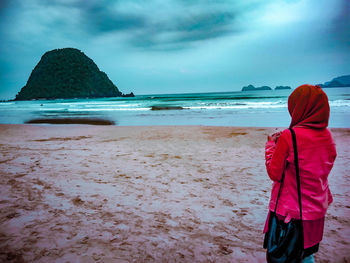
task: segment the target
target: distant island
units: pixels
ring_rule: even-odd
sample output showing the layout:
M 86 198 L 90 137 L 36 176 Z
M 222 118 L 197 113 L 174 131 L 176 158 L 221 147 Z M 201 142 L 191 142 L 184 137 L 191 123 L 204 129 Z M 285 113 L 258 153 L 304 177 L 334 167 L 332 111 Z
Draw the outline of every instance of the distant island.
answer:
M 326 82 L 323 84 L 317 84 L 323 88 L 343 87 L 350 87 L 350 75 L 345 75 L 343 76 L 342 76 L 334 78 L 330 81 Z
M 268 86 L 266 86 L 256 87 L 252 85 L 247 85 L 249 86 L 245 86 L 240 90 L 243 91 L 255 91 L 268 90 L 272 90 L 272 88 Z M 275 90 L 288 90 L 292 88 L 289 86 L 277 86 L 276 85 Z
M 323 88 L 329 88 L 346 87 L 350 87 L 350 75 L 346 75 L 342 76 L 334 78 L 330 81 L 326 82 L 323 84 L 317 84 L 317 85 L 322 87 Z M 240 90 L 243 91 L 254 91 L 269 90 L 273 90 L 268 86 L 254 87 L 254 86 L 250 84 L 251 85 L 245 86 Z M 289 90 L 292 88 L 289 86 L 276 86 L 274 90 Z
M 252 85 L 247 85 L 249 86 L 244 86 L 241 91 L 252 91 L 267 90 L 272 90 L 271 88 L 267 86 L 255 87 Z
M 26 84 L 16 96 L 15 100 L 50 99 L 90 98 L 111 97 L 134 97 L 134 93 L 126 94 L 121 93 L 104 72 L 100 71 L 96 64 L 80 50 L 73 48 L 63 48 L 46 52 L 33 70 Z

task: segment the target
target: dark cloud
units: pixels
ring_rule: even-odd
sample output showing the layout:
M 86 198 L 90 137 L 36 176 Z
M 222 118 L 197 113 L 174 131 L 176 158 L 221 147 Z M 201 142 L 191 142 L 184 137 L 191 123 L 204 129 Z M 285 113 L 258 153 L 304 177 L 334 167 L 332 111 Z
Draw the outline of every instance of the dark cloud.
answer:
M 8 8 L 9 2 L 9 0 L 1 0 L 0 3 L 0 13 L 2 13 L 7 6 Z
M 338 41 L 336 42 L 342 43 L 348 48 L 350 48 L 350 1 L 348 0 L 342 0 L 342 2 L 339 13 L 336 17 L 333 22 L 332 27 L 331 37 L 333 37 Z
M 199 41 L 203 41 L 227 36 L 239 32 L 235 23 L 236 14 L 240 12 L 230 1 L 196 0 L 168 0 L 161 2 L 150 0 L 148 2 L 135 0 L 102 0 L 98 1 L 88 0 L 32 0 L 30 4 L 18 2 L 20 7 L 27 12 L 29 7 L 37 11 L 41 9 L 43 13 L 48 9 L 55 9 L 59 15 L 53 19 L 47 16 L 46 21 L 41 18 L 32 17 L 32 24 L 38 24 L 38 27 L 46 27 L 50 29 L 52 27 L 60 28 L 60 32 L 65 32 L 65 35 L 71 35 L 75 27 L 77 32 L 83 32 L 93 38 L 99 37 L 108 34 L 113 37 L 120 43 L 126 40 L 125 45 L 132 46 L 143 49 L 164 50 L 187 48 Z M 74 21 L 80 21 L 80 24 L 71 24 L 65 15 L 70 10 L 76 10 L 76 17 Z M 5 6 L 8 0 L 0 1 Z
M 201 32 L 222 31 L 219 29 L 225 28 L 229 28 L 229 27 L 233 21 L 234 14 L 226 11 L 222 12 L 208 13 L 202 13 L 182 20 L 177 23 L 177 28 L 179 31 L 196 32 Z
M 153 11 L 145 8 L 148 5 L 141 1 L 122 0 L 116 1 L 64 1 L 64 2 L 56 0 L 52 1 L 44 0 L 40 0 L 46 5 L 52 5 L 56 8 L 69 7 L 79 9 L 83 27 L 93 36 L 99 36 L 105 34 L 113 34 L 117 36 L 121 33 L 125 34 L 129 44 L 139 48 L 164 49 L 169 50 L 170 45 L 176 49 L 186 47 L 186 42 L 190 47 L 192 42 L 207 40 L 214 38 L 222 37 L 236 32 L 234 24 L 235 12 L 232 10 L 227 10 L 227 5 L 223 5 L 221 1 L 188 1 L 176 0 L 172 2 L 168 0 L 169 6 L 161 10 L 157 10 L 156 6 Z M 131 8 L 126 10 L 120 8 L 129 3 L 136 3 L 137 11 Z M 172 15 L 167 17 L 156 17 L 165 13 L 171 11 Z M 170 4 L 174 4 L 174 10 L 167 10 L 166 8 L 172 8 Z M 207 7 L 203 8 L 206 4 L 210 5 L 209 12 Z
M 131 35 L 130 42 L 137 47 L 156 50 L 176 50 L 189 47 L 196 42 L 212 39 L 229 35 L 235 32 L 235 26 L 233 25 L 234 17 L 233 13 L 225 11 L 223 12 L 202 13 L 190 16 L 177 17 L 175 21 L 168 21 L 168 23 L 148 24 L 134 35 Z
M 146 17 L 141 14 L 124 13 L 117 10 L 109 9 L 103 6 L 99 5 L 94 5 L 84 9 L 84 13 L 83 15 L 85 19 L 89 26 L 90 26 L 98 32 L 102 33 L 126 30 L 143 28 L 147 26 L 147 22 Z

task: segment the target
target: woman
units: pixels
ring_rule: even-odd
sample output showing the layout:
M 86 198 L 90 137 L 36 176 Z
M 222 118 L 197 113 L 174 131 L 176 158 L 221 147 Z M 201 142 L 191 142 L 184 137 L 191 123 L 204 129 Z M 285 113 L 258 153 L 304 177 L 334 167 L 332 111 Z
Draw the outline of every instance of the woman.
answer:
M 334 161 L 336 157 L 336 149 L 330 131 L 327 129 L 330 111 L 327 96 L 319 86 L 306 85 L 302 85 L 295 90 L 289 97 L 288 102 L 288 109 L 292 119 L 290 126 L 295 131 L 297 143 L 300 177 L 304 239 L 304 258 L 303 262 L 314 262 L 313 254 L 318 251 L 319 244 L 322 239 L 323 233 L 325 216 L 327 208 L 332 202 L 332 196 L 328 186 L 328 176 L 333 166 Z M 291 218 L 300 219 L 294 158 L 293 144 L 290 129 L 268 136 L 265 151 L 266 166 L 268 174 L 273 183 L 269 207 L 269 211 L 274 211 L 282 174 L 285 173 L 283 185 L 280 195 L 276 212 L 279 219 L 289 222 Z M 265 225 L 264 234 L 268 231 L 268 217 Z

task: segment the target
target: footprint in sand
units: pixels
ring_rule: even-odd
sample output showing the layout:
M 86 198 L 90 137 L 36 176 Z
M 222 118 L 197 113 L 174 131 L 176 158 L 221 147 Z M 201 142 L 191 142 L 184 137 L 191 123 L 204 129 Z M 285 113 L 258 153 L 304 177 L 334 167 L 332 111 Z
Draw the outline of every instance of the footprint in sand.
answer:
M 77 197 L 76 197 L 72 199 L 72 203 L 77 206 L 79 206 L 85 203 L 84 202 L 78 195 Z

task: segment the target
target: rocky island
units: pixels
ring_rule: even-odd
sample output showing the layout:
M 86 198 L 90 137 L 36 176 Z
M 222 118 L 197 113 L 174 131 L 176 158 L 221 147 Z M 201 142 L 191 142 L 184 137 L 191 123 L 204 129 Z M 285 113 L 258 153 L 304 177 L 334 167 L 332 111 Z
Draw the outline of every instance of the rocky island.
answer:
M 247 85 L 249 86 L 244 86 L 241 91 L 252 91 L 267 90 L 272 90 L 271 88 L 267 86 L 255 87 L 252 85 Z
M 350 75 L 345 75 L 343 76 L 342 76 L 334 78 L 330 81 L 326 82 L 323 84 L 317 84 L 323 88 L 343 87 L 350 87 Z
M 50 99 L 90 98 L 109 97 L 125 96 L 126 97 L 133 97 L 134 93 L 126 94 L 122 94 L 104 72 L 100 71 L 98 67 L 93 60 L 88 57 L 80 50 L 73 48 L 63 48 L 46 52 L 33 70 L 26 84 L 16 96 L 15 100 Z

